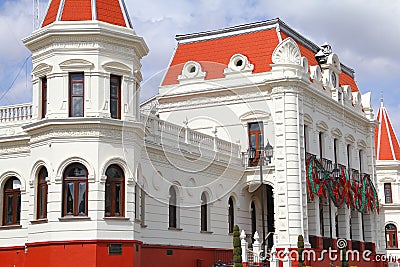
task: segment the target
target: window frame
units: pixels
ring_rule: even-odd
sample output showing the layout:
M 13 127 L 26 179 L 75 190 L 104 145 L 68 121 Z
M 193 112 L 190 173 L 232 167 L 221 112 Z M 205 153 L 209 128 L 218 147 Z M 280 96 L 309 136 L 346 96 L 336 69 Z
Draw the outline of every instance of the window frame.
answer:
M 248 144 L 249 148 L 254 148 L 256 153 L 254 159 L 250 160 L 249 158 L 249 166 L 251 167 L 258 166 L 259 164 L 260 154 L 262 149 L 264 149 L 264 130 L 263 132 L 264 125 L 262 121 L 258 121 L 256 122 L 249 122 L 248 125 Z M 251 137 L 253 134 L 255 137 L 255 147 L 253 147 Z M 258 129 L 252 129 L 251 125 L 258 125 Z
M 122 104 L 121 97 L 121 93 L 122 77 L 117 75 L 110 75 L 110 117 L 114 119 L 121 119 L 121 110 Z M 116 79 L 117 81 L 118 88 L 117 97 L 113 96 L 112 91 L 113 79 Z M 117 101 L 117 114 L 113 114 L 112 110 L 113 101 L 111 100 L 116 99 Z
M 385 204 L 391 204 L 393 203 L 392 192 L 392 188 L 391 183 L 384 183 L 384 190 Z
M 228 229 L 229 233 L 233 233 L 234 229 L 234 210 L 234 201 L 232 195 L 228 200 Z
M 79 163 L 73 163 L 68 165 L 63 174 L 62 199 L 62 217 L 87 217 L 88 215 L 88 172 L 86 168 L 83 164 Z M 79 183 L 85 183 L 85 214 L 81 215 L 79 213 Z M 72 183 L 74 191 L 73 202 L 72 204 L 73 210 L 72 214 L 68 214 L 67 210 L 67 206 L 68 202 L 66 198 L 67 198 L 67 191 L 66 193 L 68 183 Z M 75 167 L 81 167 L 85 173 L 85 177 L 74 176 L 76 177 L 70 176 L 66 176 L 70 169 Z
M 398 247 L 398 243 L 397 226 L 392 223 L 390 223 L 385 225 L 385 241 L 386 249 L 397 249 Z M 394 229 L 387 229 L 389 225 L 394 227 Z
M 202 232 L 206 232 L 209 231 L 209 227 L 208 226 L 209 222 L 208 217 L 208 208 L 209 210 L 207 194 L 204 191 L 201 196 L 201 205 L 200 209 L 201 213 L 201 217 L 200 221 L 201 223 L 200 229 Z
M 177 192 L 174 186 L 171 186 L 169 190 L 169 209 L 168 213 L 169 221 L 168 219 L 170 229 L 177 229 L 178 227 L 177 200 Z
M 4 185 L 3 192 L 3 220 L 2 225 L 5 226 L 20 225 L 21 215 L 21 204 L 22 200 L 21 189 L 7 188 L 7 187 L 10 183 L 13 188 L 13 181 L 16 180 L 20 182 L 21 185 L 21 182 L 17 177 L 13 176 L 7 179 Z M 7 211 L 9 200 L 8 196 L 12 196 L 12 221 L 11 223 L 7 223 L 8 216 Z M 18 202 L 19 199 L 19 203 Z
M 125 217 L 125 177 L 123 169 L 119 166 L 115 164 L 111 164 L 107 169 L 105 173 L 106 174 L 105 193 L 105 208 L 104 212 L 106 217 Z M 120 174 L 120 177 L 114 177 L 112 178 L 107 175 L 107 172 L 114 167 Z M 119 213 L 118 215 L 116 211 L 117 205 L 117 198 L 116 189 L 118 184 L 120 186 Z M 108 196 L 110 199 L 110 211 L 108 215 L 107 208 L 107 200 Z M 110 186 L 110 196 L 108 193 L 107 186 Z
M 85 103 L 85 77 L 84 72 L 72 72 L 70 73 L 69 74 L 69 117 L 84 117 L 85 111 L 84 113 Z M 80 95 L 74 95 L 73 92 L 73 84 L 75 84 L 73 77 L 75 75 L 81 75 L 82 79 L 82 82 L 76 82 L 77 84 L 81 83 L 82 85 L 82 94 Z M 82 115 L 80 116 L 75 116 L 73 115 L 74 111 L 73 106 L 73 98 L 76 98 L 74 97 L 78 98 L 78 97 L 82 98 L 82 106 L 81 104 L 82 111 Z
M 37 180 L 37 191 L 36 189 L 37 195 L 36 218 L 39 220 L 43 219 L 47 219 L 47 213 L 48 193 L 48 185 L 46 179 L 48 176 L 47 168 L 43 166 L 39 169 Z
M 47 77 L 45 76 L 40 79 L 41 83 L 41 119 L 43 119 L 46 117 L 47 113 Z

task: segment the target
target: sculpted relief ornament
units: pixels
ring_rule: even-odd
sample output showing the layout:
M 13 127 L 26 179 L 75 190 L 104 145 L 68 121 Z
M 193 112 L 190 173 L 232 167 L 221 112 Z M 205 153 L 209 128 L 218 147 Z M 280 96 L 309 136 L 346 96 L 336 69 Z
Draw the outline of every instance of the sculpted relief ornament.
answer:
M 275 64 L 292 64 L 301 65 L 301 54 L 299 48 L 297 44 L 291 37 L 287 38 L 278 45 L 275 49 L 272 55 L 272 62 Z

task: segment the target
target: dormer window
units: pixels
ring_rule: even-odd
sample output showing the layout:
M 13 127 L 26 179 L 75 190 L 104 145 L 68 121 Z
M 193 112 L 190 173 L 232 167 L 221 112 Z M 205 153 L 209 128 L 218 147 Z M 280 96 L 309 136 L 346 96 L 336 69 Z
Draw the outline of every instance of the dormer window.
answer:
M 83 117 L 84 115 L 84 73 L 70 73 L 69 78 L 70 83 L 69 98 L 70 103 L 69 106 L 69 116 L 72 117 Z
M 110 78 L 110 108 L 111 118 L 117 119 L 121 119 L 121 76 L 111 75 Z

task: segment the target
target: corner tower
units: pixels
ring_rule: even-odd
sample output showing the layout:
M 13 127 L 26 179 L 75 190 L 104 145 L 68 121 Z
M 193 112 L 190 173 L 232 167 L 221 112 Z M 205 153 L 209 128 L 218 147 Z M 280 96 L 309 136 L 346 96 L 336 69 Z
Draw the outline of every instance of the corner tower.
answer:
M 41 27 L 22 41 L 32 53 L 33 71 L 33 117 L 37 119 L 56 119 L 72 117 L 96 117 L 120 119 L 126 121 L 138 121 L 139 85 L 142 79 L 140 59 L 148 53 L 148 48 L 142 37 L 137 36 L 133 29 L 123 0 L 51 0 Z

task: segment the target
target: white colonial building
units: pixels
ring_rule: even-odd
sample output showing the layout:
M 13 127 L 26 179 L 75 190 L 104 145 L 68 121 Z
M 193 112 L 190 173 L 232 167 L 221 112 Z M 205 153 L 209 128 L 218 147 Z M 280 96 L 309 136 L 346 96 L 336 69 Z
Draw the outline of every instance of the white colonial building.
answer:
M 0 108 L 0 266 L 156 266 L 210 266 L 219 259 L 229 263 L 232 257 L 232 233 L 234 224 L 247 233 L 246 240 L 251 243 L 254 232 L 259 233 L 267 249 L 290 250 L 297 248 L 298 235 L 304 235 L 305 247 L 319 252 L 330 247 L 336 248 L 336 239 L 346 239 L 350 250 L 381 252 L 379 232 L 374 148 L 374 130 L 376 126 L 369 93 L 362 95 L 354 80 L 354 71 L 343 64 L 328 44 L 318 47 L 278 19 L 232 27 L 220 30 L 177 36 L 178 44 L 157 95 L 140 106 L 141 59 L 149 52 L 144 40 L 134 32 L 123 0 L 51 0 L 41 28 L 22 41 L 32 53 L 33 103 Z M 330 265 L 328 257 L 319 266 Z M 359 263 L 363 266 L 376 266 L 375 263 Z

